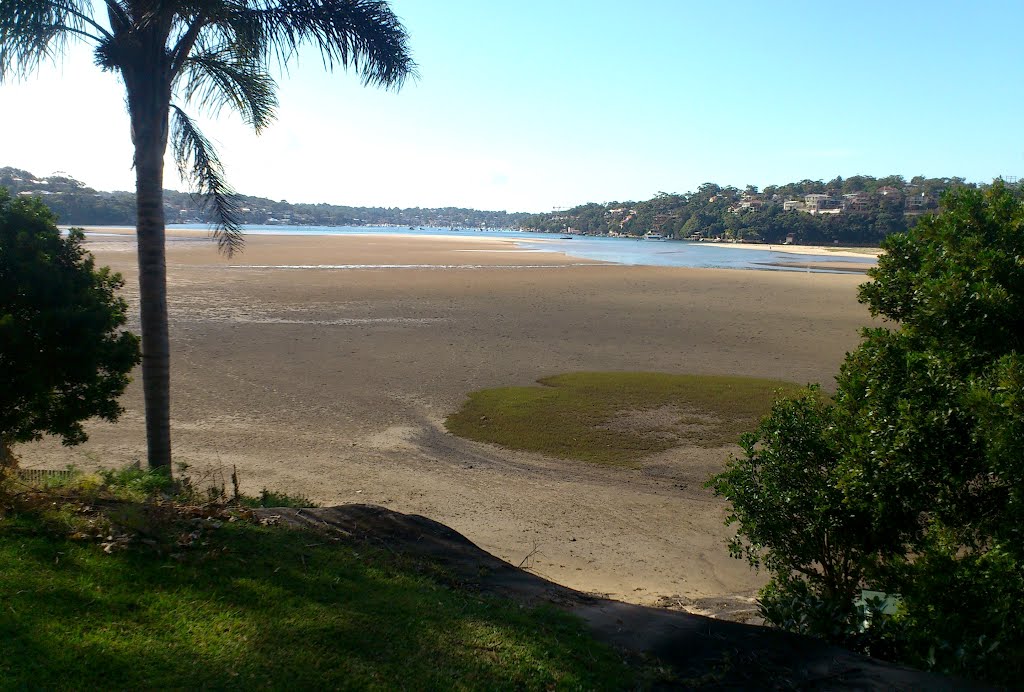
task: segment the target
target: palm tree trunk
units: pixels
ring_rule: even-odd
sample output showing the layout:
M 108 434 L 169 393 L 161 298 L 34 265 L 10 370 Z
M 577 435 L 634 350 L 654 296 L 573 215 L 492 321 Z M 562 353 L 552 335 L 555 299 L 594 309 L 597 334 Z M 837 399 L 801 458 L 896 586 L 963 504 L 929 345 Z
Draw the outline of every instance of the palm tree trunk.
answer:
M 165 257 L 165 218 L 163 206 L 163 162 L 167 139 L 167 106 L 160 115 L 158 104 L 130 103 L 135 154 L 137 211 L 137 240 L 139 275 L 140 315 L 142 343 L 142 368 L 145 408 L 148 466 L 171 473 L 170 408 L 170 360 Z

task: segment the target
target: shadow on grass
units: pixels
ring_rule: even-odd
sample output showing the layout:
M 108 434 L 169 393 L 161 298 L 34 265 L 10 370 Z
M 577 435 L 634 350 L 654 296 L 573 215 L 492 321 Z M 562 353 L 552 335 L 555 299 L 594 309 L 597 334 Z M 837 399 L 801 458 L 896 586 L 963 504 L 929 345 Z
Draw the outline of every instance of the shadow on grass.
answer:
M 609 647 L 594 642 L 571 617 L 549 610 L 536 610 L 444 586 L 420 563 L 361 545 L 336 544 L 309 534 L 236 522 L 208 533 L 201 544 L 172 554 L 133 549 L 106 555 L 96 544 L 71 541 L 20 520 L 14 526 L 0 523 L 0 677 L 10 688 L 240 687 L 395 688 L 558 688 L 631 687 L 634 674 Z

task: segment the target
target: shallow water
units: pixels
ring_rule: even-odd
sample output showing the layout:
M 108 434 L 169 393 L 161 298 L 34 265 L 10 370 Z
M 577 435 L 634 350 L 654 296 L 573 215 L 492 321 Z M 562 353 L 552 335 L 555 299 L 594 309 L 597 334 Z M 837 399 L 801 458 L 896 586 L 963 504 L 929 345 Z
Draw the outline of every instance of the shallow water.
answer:
M 340 226 L 332 227 L 271 225 L 245 226 L 245 233 L 253 235 L 414 235 L 427 237 L 500 238 L 513 240 L 523 249 L 561 252 L 570 257 L 631 265 L 706 268 L 722 268 L 839 273 L 844 273 L 834 268 L 815 268 L 816 263 L 850 264 L 850 272 L 858 273 L 875 264 L 875 257 L 843 257 L 830 254 L 813 255 L 788 253 L 783 250 L 765 249 L 735 248 L 725 244 L 684 241 L 653 241 L 623 238 L 575 236 L 571 239 L 562 239 L 556 234 L 526 232 L 507 229 L 462 229 L 427 227 L 410 228 L 406 227 Z M 330 266 L 299 265 L 278 268 L 313 269 L 358 269 L 381 268 L 358 265 Z M 168 229 L 206 230 L 208 226 L 200 224 L 168 225 Z M 476 264 L 436 265 L 440 269 L 473 268 Z M 511 268 L 531 268 L 533 265 L 507 265 Z M 395 265 L 387 268 L 415 268 Z M 780 266 L 780 263 L 793 264 L 800 266 Z

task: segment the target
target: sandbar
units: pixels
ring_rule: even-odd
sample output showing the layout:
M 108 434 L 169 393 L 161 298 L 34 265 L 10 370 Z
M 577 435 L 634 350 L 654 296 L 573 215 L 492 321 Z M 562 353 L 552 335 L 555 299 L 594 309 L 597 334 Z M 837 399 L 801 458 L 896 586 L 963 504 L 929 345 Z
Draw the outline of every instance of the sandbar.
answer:
M 871 257 L 877 257 L 885 251 L 877 247 L 861 247 L 830 245 L 807 245 L 752 243 L 726 243 L 713 243 L 714 247 L 729 248 L 740 250 L 770 250 L 783 253 L 797 255 L 814 255 L 859 258 L 865 259 Z

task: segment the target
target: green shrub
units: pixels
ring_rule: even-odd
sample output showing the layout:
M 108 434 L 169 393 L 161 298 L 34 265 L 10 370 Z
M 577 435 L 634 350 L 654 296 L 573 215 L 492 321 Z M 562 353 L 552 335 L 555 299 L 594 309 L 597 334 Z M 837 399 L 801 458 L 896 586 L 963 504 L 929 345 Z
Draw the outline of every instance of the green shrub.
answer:
M 160 470 L 143 469 L 135 464 L 121 469 L 102 470 L 98 473 L 107 489 L 116 494 L 123 497 L 142 500 L 158 495 L 171 496 L 176 494 L 183 487 L 176 482 L 166 473 Z
M 942 215 L 922 218 L 908 234 L 891 236 L 860 295 L 873 314 L 891 320 L 890 326 L 865 329 L 860 347 L 848 355 L 838 375 L 836 394 L 829 403 L 805 396 L 777 403 L 754 433 L 743 438 L 744 453 L 708 484 L 733 507 L 728 520 L 738 526 L 731 553 L 768 568 L 773 579 L 761 597 L 767 621 L 905 663 L 999 683 L 1018 684 L 1024 673 L 1024 287 L 1024 202 L 1020 191 L 996 184 L 988 192 L 959 191 L 945 198 Z M 850 609 L 855 591 L 872 587 L 901 596 L 901 607 L 891 618 L 877 620 L 868 637 L 855 626 L 861 615 Z
M 138 337 L 120 328 L 126 323 L 127 303 L 116 294 L 123 284 L 122 278 L 107 268 L 95 268 L 92 256 L 82 248 L 83 234 L 75 230 L 64 237 L 55 225 L 55 217 L 38 199 L 12 198 L 0 187 L 0 465 L 10 465 L 10 444 L 40 439 L 43 433 L 58 436 L 69 446 L 87 439 L 81 422 L 95 416 L 112 422 L 122 412 L 117 400 L 130 381 L 128 374 L 140 359 Z
M 245 506 L 255 508 L 282 507 L 297 508 L 309 508 L 320 506 L 304 495 L 273 491 L 263 488 L 258 497 L 247 496 L 243 494 L 239 496 L 239 503 Z

